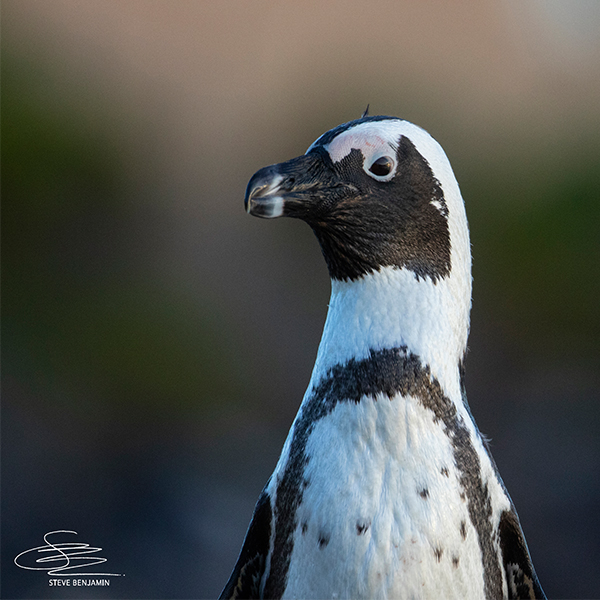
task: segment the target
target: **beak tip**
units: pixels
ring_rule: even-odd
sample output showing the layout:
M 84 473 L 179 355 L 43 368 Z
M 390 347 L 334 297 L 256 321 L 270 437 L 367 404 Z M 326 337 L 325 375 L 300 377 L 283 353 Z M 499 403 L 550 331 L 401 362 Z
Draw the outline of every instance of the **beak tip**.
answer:
M 280 192 L 280 184 L 283 179 L 282 175 L 276 171 L 277 164 L 260 170 L 251 179 L 247 187 L 244 204 L 246 212 L 251 215 L 263 218 L 275 218 L 284 215 L 284 199 Z

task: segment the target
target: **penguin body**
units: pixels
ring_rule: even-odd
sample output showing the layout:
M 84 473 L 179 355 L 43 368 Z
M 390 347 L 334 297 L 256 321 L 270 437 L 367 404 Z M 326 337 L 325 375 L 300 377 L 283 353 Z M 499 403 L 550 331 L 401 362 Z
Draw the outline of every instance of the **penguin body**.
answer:
M 324 133 L 302 157 L 259 170 L 248 183 L 245 208 L 253 215 L 268 218 L 287 216 L 306 220 L 319 240 L 332 282 L 331 301 L 311 380 L 274 472 L 259 499 L 242 551 L 221 598 L 543 598 L 515 510 L 467 405 L 462 374 L 468 334 L 471 299 L 471 258 L 468 226 L 462 197 L 447 157 L 437 142 L 421 128 L 395 117 L 363 117 Z

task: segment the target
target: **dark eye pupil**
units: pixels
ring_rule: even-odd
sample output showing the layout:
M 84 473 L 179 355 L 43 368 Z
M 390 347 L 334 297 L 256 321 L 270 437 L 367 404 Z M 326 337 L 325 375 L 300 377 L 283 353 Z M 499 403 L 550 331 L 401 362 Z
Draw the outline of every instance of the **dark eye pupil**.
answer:
M 377 176 L 386 176 L 391 172 L 392 168 L 392 161 L 390 157 L 384 156 L 374 161 L 369 170 L 372 173 Z

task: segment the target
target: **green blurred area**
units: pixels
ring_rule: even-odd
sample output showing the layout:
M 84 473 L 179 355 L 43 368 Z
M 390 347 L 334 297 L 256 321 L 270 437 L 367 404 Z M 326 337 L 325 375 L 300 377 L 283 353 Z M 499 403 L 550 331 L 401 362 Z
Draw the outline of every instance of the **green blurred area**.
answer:
M 510 163 L 492 165 L 462 186 L 464 194 L 470 201 L 468 209 L 474 257 L 475 290 L 484 306 L 494 306 L 486 317 L 499 321 L 510 342 L 537 356 L 542 361 L 570 354 L 572 358 L 593 364 L 600 348 L 600 149 L 589 141 L 558 161 L 552 153 L 540 151 L 533 157 L 515 156 Z
M 131 153 L 141 152 L 145 140 L 124 143 L 108 113 L 85 111 L 65 89 L 63 97 L 52 92 L 49 71 L 5 53 L 2 60 L 2 84 L 3 316 L 5 375 L 16 377 L 37 392 L 55 390 L 60 399 L 70 404 L 68 390 L 72 389 L 122 405 L 123 410 L 154 409 L 167 402 L 174 411 L 209 407 L 222 399 L 234 401 L 239 392 L 236 377 L 226 373 L 226 342 L 218 332 L 223 328 L 218 309 L 149 277 L 137 257 L 152 241 L 152 228 L 144 228 L 144 212 L 153 210 L 126 170 Z M 146 173 L 150 178 L 153 166 L 148 164 Z

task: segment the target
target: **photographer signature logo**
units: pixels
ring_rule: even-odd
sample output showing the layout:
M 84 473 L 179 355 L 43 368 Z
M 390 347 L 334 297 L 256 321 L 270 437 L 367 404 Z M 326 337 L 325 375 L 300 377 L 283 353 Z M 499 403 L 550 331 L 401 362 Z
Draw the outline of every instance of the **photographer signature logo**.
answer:
M 53 541 L 58 534 L 68 534 L 77 535 L 77 532 L 69 530 L 57 530 L 46 533 L 43 537 L 46 544 L 22 552 L 15 557 L 14 562 L 17 566 L 23 569 L 38 571 L 46 571 L 48 575 L 57 576 L 119 576 L 123 574 L 104 572 L 91 572 L 85 569 L 107 562 L 106 558 L 92 555 L 102 551 L 102 548 L 89 546 L 89 544 L 76 542 L 59 542 Z

